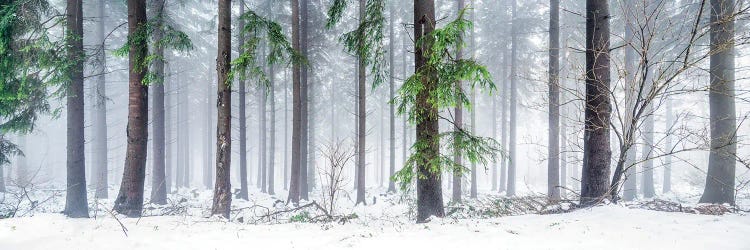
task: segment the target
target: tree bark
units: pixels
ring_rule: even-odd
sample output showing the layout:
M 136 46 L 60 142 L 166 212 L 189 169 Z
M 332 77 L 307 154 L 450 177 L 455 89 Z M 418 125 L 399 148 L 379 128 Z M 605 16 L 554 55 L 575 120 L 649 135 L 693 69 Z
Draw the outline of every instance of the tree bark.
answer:
M 270 129 L 269 133 L 270 141 L 270 150 L 268 162 L 267 173 L 268 181 L 267 179 L 268 194 L 275 195 L 275 169 L 276 139 L 276 122 L 275 95 L 275 65 L 269 65 L 269 76 L 270 80 L 269 89 L 270 111 Z
M 436 72 L 430 72 L 422 78 L 423 89 L 417 94 L 416 103 L 416 113 L 422 116 L 418 119 L 416 133 L 416 141 L 426 143 L 426 147 L 418 148 L 420 154 L 424 157 L 416 163 L 416 170 L 420 176 L 417 180 L 417 222 L 422 223 L 432 216 L 443 217 L 444 213 L 441 180 L 441 173 L 432 171 L 429 159 L 434 159 L 439 156 L 439 125 L 437 108 L 427 100 L 436 89 Z M 434 31 L 436 25 L 434 0 L 414 0 L 414 32 L 416 40 Z M 431 49 L 417 45 L 415 47 L 415 70 L 418 71 L 428 63 L 423 51 Z
M 164 84 L 164 60 L 158 59 L 153 62 L 154 73 L 156 76 L 156 82 L 152 85 L 154 94 L 153 99 L 152 117 L 153 119 L 152 125 L 153 137 L 152 148 L 153 155 L 151 203 L 163 205 L 167 203 L 165 176 L 165 156 L 164 152 L 165 148 L 165 108 L 164 97 L 165 93 Z M 156 26 L 153 32 L 153 43 L 158 43 L 163 37 L 164 0 L 153 0 L 152 4 Z M 154 46 L 155 52 L 158 58 L 164 58 L 164 48 L 160 46 Z
M 140 217 L 142 212 L 147 152 L 148 130 L 148 86 L 142 82 L 148 70 L 143 64 L 147 53 L 146 39 L 132 39 L 136 42 L 130 45 L 129 56 L 129 95 L 127 137 L 127 149 L 122 181 L 118 195 L 114 205 L 114 210 L 119 213 L 131 217 Z M 128 0 L 128 31 L 129 37 L 139 36 L 146 24 L 146 0 Z
M 97 55 L 99 63 L 98 74 L 96 81 L 95 92 L 95 102 L 93 106 L 94 110 L 93 126 L 94 136 L 92 141 L 92 145 L 94 153 L 93 160 L 96 184 L 95 198 L 100 199 L 108 199 L 108 161 L 106 104 L 107 99 L 106 90 L 106 43 L 105 36 L 106 10 L 105 12 L 106 0 L 98 0 L 98 8 L 99 22 L 97 23 L 96 36 L 102 47 L 101 52 Z
M 391 2 L 389 4 L 389 25 L 389 70 L 390 74 L 389 83 L 389 100 L 393 100 L 395 96 L 395 52 L 396 48 L 395 44 L 396 40 L 395 33 L 395 18 L 396 12 L 395 3 Z M 392 101 L 389 105 L 389 173 L 388 177 L 395 175 L 395 141 L 396 140 L 395 133 L 396 128 L 395 125 L 395 105 Z M 388 180 L 388 192 L 396 192 L 395 183 L 389 177 Z
M 626 90 L 626 108 L 625 121 L 629 123 L 633 119 L 631 111 L 634 109 L 635 103 L 636 87 L 635 78 L 636 71 L 635 68 L 635 51 L 632 46 L 625 46 L 625 53 Z M 625 154 L 625 166 L 627 169 L 625 172 L 625 179 L 623 191 L 623 199 L 626 201 L 631 201 L 637 198 L 637 174 L 635 162 L 637 147 L 631 140 L 631 143 L 625 142 L 629 144 L 632 144 Z M 631 17 L 626 17 L 625 34 L 625 39 L 632 44 L 634 38 L 632 21 L 630 21 Z M 634 9 L 631 5 L 626 6 L 626 11 L 634 11 Z M 628 125 L 624 126 L 625 131 L 630 130 L 630 126 Z
M 453 171 L 452 192 L 452 201 L 455 203 L 462 203 L 462 178 L 463 174 L 460 169 L 456 169 Z M 459 131 L 463 129 L 463 108 L 461 103 L 459 102 L 454 109 L 454 132 L 459 133 Z M 462 156 L 460 152 L 459 148 L 454 148 L 454 162 L 459 166 L 463 166 Z M 456 82 L 455 92 L 459 93 L 463 93 L 463 85 L 461 81 Z M 458 4 L 457 8 L 459 12 L 464 9 L 465 5 L 465 0 L 458 0 Z M 456 59 L 459 60 L 463 59 L 463 49 L 459 48 L 456 55 Z M 453 140 L 457 140 L 460 145 L 459 139 L 461 138 L 457 137 Z
M 560 30 L 559 15 L 559 0 L 550 0 L 549 47 L 549 126 L 548 165 L 548 198 L 553 201 L 561 200 L 559 184 L 560 176 L 559 165 L 560 145 L 559 138 L 560 103 L 559 72 L 559 61 L 560 39 L 559 34 Z
M 300 153 L 301 145 L 301 127 L 302 129 L 301 106 L 301 64 L 298 62 L 293 62 L 293 71 L 292 75 L 293 89 L 293 111 L 292 134 L 292 152 L 291 167 L 289 185 L 289 193 L 287 201 L 297 205 L 299 204 L 300 194 L 300 177 L 301 157 Z M 292 11 L 291 19 L 292 27 L 292 43 L 295 50 L 299 51 L 300 47 L 300 23 L 299 0 L 290 0 Z
M 517 97 L 518 93 L 517 86 L 517 71 L 518 63 L 517 52 L 519 44 L 518 42 L 517 4 L 516 0 L 512 0 L 512 4 L 511 8 L 512 12 L 511 37 L 511 53 L 510 92 L 509 109 L 510 113 L 509 130 L 509 144 L 508 153 L 510 158 L 507 171 L 507 187 L 506 194 L 509 196 L 514 196 L 516 192 L 516 165 L 517 161 L 516 156 L 516 138 L 517 130 L 516 126 L 517 114 Z
M 366 144 L 366 76 L 366 66 L 365 59 L 360 57 L 364 55 L 358 55 L 358 68 L 357 101 L 357 152 L 357 171 L 356 175 L 357 181 L 356 200 L 356 204 L 362 204 L 366 205 L 365 197 L 366 193 L 366 161 L 366 154 L 365 150 Z M 366 13 L 366 0 L 359 0 L 359 15 L 360 25 L 363 25 Z M 361 38 L 357 48 L 360 48 L 364 46 L 364 42 Z M 359 36 L 364 37 L 364 33 L 360 33 Z
M 587 33 L 586 42 L 586 92 L 584 146 L 584 155 L 581 192 L 581 204 L 588 205 L 600 202 L 603 198 L 608 198 L 611 155 L 609 132 L 611 106 L 610 108 L 609 89 L 610 85 L 609 52 L 610 47 L 609 38 L 609 5 L 607 0 L 586 0 L 586 29 Z
M 735 86 L 734 26 L 735 0 L 711 0 L 711 12 L 710 45 L 712 53 L 710 57 L 710 84 L 709 95 L 710 117 L 710 154 L 705 188 L 700 203 L 724 203 L 735 204 L 735 174 L 737 147 L 737 140 L 736 133 L 737 129 L 735 99 Z
M 230 177 L 231 141 L 231 83 L 228 79 L 230 69 L 231 51 L 231 0 L 218 0 L 218 41 L 217 62 L 216 66 L 218 83 L 217 100 L 217 130 L 216 163 L 216 179 L 214 191 L 212 214 L 219 215 L 229 218 L 232 197 Z
M 301 126 L 300 131 L 301 135 L 300 150 L 300 198 L 303 200 L 309 200 L 308 165 L 307 158 L 309 153 L 308 148 L 310 147 L 308 137 L 309 139 L 309 128 L 308 85 L 308 81 L 309 67 L 305 65 L 301 65 L 301 73 L 300 77 L 301 81 L 301 117 Z M 308 24 L 309 18 L 308 19 L 309 11 L 308 6 L 310 0 L 301 0 L 300 5 L 300 48 L 301 53 L 307 58 L 309 58 L 308 40 L 309 40 Z

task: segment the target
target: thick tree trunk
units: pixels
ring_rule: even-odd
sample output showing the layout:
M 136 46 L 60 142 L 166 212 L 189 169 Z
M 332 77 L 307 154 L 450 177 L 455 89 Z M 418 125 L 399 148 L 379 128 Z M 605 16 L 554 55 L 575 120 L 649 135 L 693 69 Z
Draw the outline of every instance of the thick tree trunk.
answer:
M 218 77 L 217 106 L 218 110 L 217 115 L 217 135 L 216 158 L 216 179 L 214 191 L 212 214 L 219 215 L 229 218 L 232 196 L 230 177 L 231 141 L 231 83 L 228 79 L 230 69 L 231 51 L 231 0 L 218 0 L 218 47 L 216 68 Z
M 389 58 L 389 70 L 390 74 L 389 83 L 389 100 L 393 100 L 395 96 L 394 94 L 395 90 L 395 51 L 396 47 L 395 44 L 396 40 L 395 33 L 395 18 L 396 12 L 395 3 L 391 2 L 389 4 Z M 388 177 L 393 176 L 395 172 L 395 152 L 396 146 L 395 139 L 396 141 L 395 132 L 395 104 L 390 102 L 389 107 L 389 172 Z M 388 180 L 388 192 L 396 192 L 395 183 L 389 177 Z
M 710 58 L 710 90 L 709 94 L 710 116 L 710 131 L 711 135 L 709 161 L 705 188 L 700 203 L 735 203 L 735 174 L 737 147 L 737 139 L 736 134 L 737 128 L 735 102 L 735 83 L 734 26 L 735 0 L 711 0 L 711 18 L 710 37 L 712 54 Z
M 365 59 L 360 57 L 364 56 L 359 54 L 358 63 L 357 106 L 357 156 L 357 171 L 356 175 L 357 181 L 356 200 L 356 204 L 362 204 L 366 205 L 365 197 L 366 193 L 366 161 L 366 154 L 365 150 L 366 144 L 366 93 L 366 66 Z M 366 9 L 366 0 L 359 0 L 359 15 L 360 25 L 363 25 Z M 364 46 L 364 41 L 360 41 L 358 47 Z M 363 37 L 364 33 L 359 35 Z
M 509 196 L 514 196 L 516 192 L 516 165 L 517 161 L 516 156 L 516 138 L 517 130 L 516 126 L 517 112 L 517 97 L 518 93 L 517 86 L 517 71 L 518 63 L 517 52 L 519 44 L 518 43 L 518 34 L 517 5 L 516 0 L 512 0 L 512 6 L 511 43 L 511 53 L 510 92 L 509 109 L 510 113 L 509 130 L 509 142 L 508 153 L 510 157 L 507 172 L 507 187 L 506 194 Z
M 165 93 L 164 84 L 164 60 L 158 59 L 153 62 L 154 73 L 156 76 L 156 81 L 153 85 L 153 101 L 152 116 L 153 120 L 152 125 L 153 136 L 152 149 L 153 155 L 151 202 L 162 205 L 167 203 L 165 176 L 165 131 L 165 106 L 164 97 Z M 156 26 L 153 32 L 153 41 L 156 45 L 163 38 L 164 6 L 165 0 L 153 0 L 152 4 Z M 164 48 L 161 46 L 154 46 L 155 52 L 158 58 L 164 58 Z
M 134 39 L 140 43 L 131 44 L 129 52 L 129 99 L 127 133 L 127 149 L 122 181 L 118 195 L 114 205 L 114 210 L 119 213 L 131 217 L 140 217 L 142 212 L 146 166 L 148 131 L 148 86 L 142 83 L 147 70 L 142 64 L 147 54 L 147 47 L 146 40 Z M 135 36 L 140 29 L 146 25 L 146 0 L 128 0 L 128 36 Z
M 100 19 L 97 25 L 96 33 L 97 39 L 102 47 L 102 51 L 97 56 L 100 64 L 98 70 L 99 70 L 96 82 L 94 97 L 95 102 L 93 106 L 94 110 L 93 127 L 94 134 L 92 142 L 93 152 L 93 168 L 95 173 L 96 187 L 95 198 L 100 199 L 108 199 L 108 161 L 106 104 L 107 99 L 106 90 L 106 70 L 105 35 L 106 12 L 105 10 L 106 0 L 98 0 L 98 14 Z
M 88 209 L 86 187 L 84 136 L 84 87 L 83 68 L 85 57 L 83 49 L 83 23 L 82 0 L 67 0 L 67 12 L 66 16 L 68 33 L 66 37 L 66 44 L 69 55 L 69 60 L 74 63 L 68 70 L 70 81 L 68 86 L 67 99 L 67 181 L 65 213 L 68 217 L 77 218 L 88 218 Z
M 560 149 L 559 132 L 560 109 L 559 66 L 559 58 L 560 42 L 559 33 L 560 29 L 559 16 L 559 0 L 550 0 L 549 47 L 549 111 L 548 164 L 548 198 L 553 201 L 557 201 L 561 198 L 559 184 L 560 177 L 559 162 Z
M 439 122 L 437 117 L 438 109 L 427 100 L 436 88 L 435 72 L 429 72 L 422 79 L 423 89 L 417 94 L 416 103 L 416 113 L 421 115 L 417 122 L 416 137 L 417 142 L 425 143 L 426 147 L 419 148 L 417 153 L 424 157 L 416 163 L 417 174 L 422 176 L 417 179 L 417 222 L 425 222 L 431 216 L 443 217 L 444 213 L 441 180 L 441 174 L 433 171 L 429 160 L 434 159 L 439 156 Z M 414 0 L 414 32 L 416 40 L 434 31 L 436 25 L 434 0 Z M 415 70 L 418 71 L 426 65 L 427 60 L 423 51 L 431 49 L 416 45 L 415 50 Z
M 292 152 L 291 167 L 289 185 L 289 194 L 287 202 L 291 202 L 296 205 L 299 204 L 300 194 L 300 176 L 301 156 L 300 152 L 301 146 L 301 127 L 302 129 L 301 106 L 301 64 L 298 62 L 293 62 L 293 88 L 293 111 L 292 134 Z M 292 21 L 292 40 L 293 48 L 299 51 L 300 47 L 300 23 L 299 0 L 290 0 L 292 8 L 291 23 Z
M 588 205 L 597 203 L 604 198 L 608 198 L 611 155 L 609 132 L 611 110 L 609 96 L 610 79 L 609 56 L 609 18 L 610 20 L 608 0 L 587 0 L 586 25 L 587 36 L 586 41 L 586 94 L 583 168 L 581 189 L 581 204 Z

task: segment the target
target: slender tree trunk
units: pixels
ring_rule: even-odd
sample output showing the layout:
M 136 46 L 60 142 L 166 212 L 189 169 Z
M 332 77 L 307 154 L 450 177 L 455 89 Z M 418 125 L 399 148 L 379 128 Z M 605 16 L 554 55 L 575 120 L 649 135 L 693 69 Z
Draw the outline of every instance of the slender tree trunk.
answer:
M 462 203 L 462 178 L 463 174 L 460 168 L 453 171 L 452 192 L 452 201 L 455 203 Z M 463 129 L 463 108 L 461 103 L 459 102 L 456 106 L 454 110 L 455 115 L 454 122 L 455 126 L 453 131 L 457 133 Z M 454 148 L 453 161 L 459 166 L 463 166 L 462 156 L 458 147 Z M 461 81 L 456 82 L 455 92 L 459 93 L 463 92 L 463 85 Z M 458 0 L 458 4 L 457 8 L 459 12 L 464 9 L 465 5 L 465 0 Z M 457 60 L 463 59 L 463 49 L 459 48 L 456 55 Z M 456 137 L 455 139 L 457 144 L 461 144 L 460 137 Z
M 317 151 L 316 142 L 316 120 L 315 116 L 316 112 L 316 104 L 315 100 L 317 95 L 314 82 L 315 76 L 314 71 L 311 71 L 312 76 L 308 82 L 307 86 L 308 88 L 308 120 L 308 138 L 307 169 L 307 173 L 308 193 L 312 191 L 315 187 L 316 181 L 316 155 Z
M 509 58 L 507 45 L 507 37 L 503 44 L 502 51 L 503 59 L 503 63 L 501 66 L 501 87 L 502 89 L 500 94 L 501 100 L 501 142 L 503 150 L 508 149 L 508 134 L 509 126 L 508 122 L 509 100 L 509 90 L 510 92 L 508 73 Z M 499 178 L 498 191 L 502 192 L 507 190 L 507 181 L 508 165 L 509 159 L 503 157 L 501 160 Z
M 581 203 L 585 205 L 596 203 L 603 198 L 608 198 L 611 155 L 609 132 L 611 110 L 609 96 L 610 79 L 609 58 L 609 18 L 610 20 L 608 0 L 587 0 L 586 25 L 587 34 L 586 41 L 586 97 L 584 143 L 584 157 L 581 190 Z
M 186 104 L 184 96 L 186 95 L 186 86 L 176 85 L 175 95 L 176 94 L 176 125 L 175 133 L 176 141 L 176 156 L 175 183 L 175 191 L 179 192 L 179 188 L 184 187 L 183 181 L 184 171 L 184 165 L 187 160 L 184 149 L 187 143 L 185 141 L 184 129 L 186 122 L 184 109 Z
M 298 62 L 293 62 L 293 108 L 292 137 L 292 152 L 291 167 L 289 185 L 289 196 L 287 202 L 291 202 L 296 205 L 299 204 L 300 195 L 301 153 L 300 155 L 301 143 L 302 114 L 301 85 L 301 64 Z M 300 23 L 299 0 L 290 0 L 292 8 L 292 38 L 293 48 L 299 51 L 300 47 Z
M 471 171 L 470 198 L 477 198 L 477 168 L 476 163 L 472 162 L 471 165 Z M 474 59 L 475 47 L 476 47 L 475 42 L 476 35 L 475 30 L 473 25 L 471 28 L 471 38 L 469 42 L 469 52 L 472 60 Z M 470 114 L 471 118 L 470 125 L 471 123 L 471 133 L 476 135 L 476 114 L 475 109 L 472 109 Z M 470 18 L 472 22 L 476 22 L 475 13 L 475 9 L 474 0 L 471 0 Z M 476 96 L 476 88 L 471 88 L 471 102 L 474 107 L 478 105 Z
M 170 68 L 167 64 L 165 70 L 165 78 L 169 76 L 165 82 L 165 125 L 165 171 L 165 190 L 168 194 L 172 192 L 172 184 L 174 153 L 173 136 L 174 128 L 172 116 L 174 112 L 173 107 L 172 95 L 174 94 L 174 85 L 172 80 Z
M 508 153 L 510 158 L 508 167 L 507 182 L 507 190 L 506 194 L 509 196 L 514 196 L 516 192 L 516 164 L 518 159 L 516 159 L 516 138 L 517 130 L 516 126 L 517 114 L 517 97 L 518 93 L 517 86 L 517 71 L 518 63 L 517 52 L 519 44 L 518 43 L 517 5 L 516 0 L 512 0 L 512 5 L 511 44 L 511 48 L 510 97 L 510 107 L 509 142 L 509 146 Z
M 217 105 L 218 110 L 217 115 L 216 178 L 213 202 L 212 214 L 219 215 L 229 218 L 232 197 L 230 177 L 231 141 L 231 84 L 228 80 L 231 56 L 231 0 L 218 0 L 218 41 L 217 64 L 216 66 L 218 78 Z
M 735 173 L 737 149 L 737 128 L 735 102 L 735 55 L 734 42 L 735 30 L 734 26 L 735 0 L 711 0 L 711 18 L 710 37 L 712 53 L 710 57 L 710 89 L 709 95 L 710 117 L 710 131 L 711 135 L 709 161 L 705 188 L 700 203 L 724 203 L 735 204 Z
M 270 128 L 269 135 L 270 139 L 268 167 L 267 168 L 267 178 L 268 194 L 275 195 L 275 173 L 276 135 L 276 120 L 275 97 L 275 69 L 274 65 L 269 65 L 269 72 L 270 82 L 269 86 L 270 114 Z
M 164 60 L 157 59 L 153 63 L 154 74 L 156 75 L 156 81 L 153 87 L 153 103 L 152 114 L 153 120 L 152 125 L 153 137 L 152 148 L 153 155 L 151 203 L 163 205 L 167 203 L 166 197 L 165 168 L 165 156 L 164 152 L 165 148 L 165 108 L 164 97 L 165 93 L 164 84 Z M 163 36 L 164 0 L 153 0 L 152 4 L 156 26 L 153 32 L 153 41 L 155 44 L 162 40 Z M 158 58 L 164 58 L 164 48 L 161 46 L 154 46 L 155 53 Z
M 430 160 L 439 156 L 439 122 L 437 117 L 438 109 L 427 100 L 436 88 L 435 72 L 429 72 L 429 75 L 422 78 L 423 89 L 417 94 L 416 103 L 416 113 L 422 115 L 417 123 L 416 138 L 418 142 L 426 143 L 425 147 L 417 149 L 424 158 L 416 163 L 417 173 L 422 176 L 417 179 L 417 222 L 425 222 L 431 216 L 443 217 L 444 213 L 441 180 L 441 174 L 433 172 Z M 435 11 L 435 5 L 433 0 L 414 0 L 414 18 L 415 40 L 433 32 L 436 26 Z M 415 48 L 415 70 L 418 71 L 426 65 L 427 59 L 424 55 L 424 51 L 431 48 L 425 48 L 417 44 Z
M 560 106 L 559 69 L 559 58 L 560 42 L 559 33 L 560 29 L 559 16 L 559 0 L 550 0 L 549 47 L 549 132 L 548 155 L 548 198 L 553 201 L 560 201 L 560 195 L 559 182 L 560 178 L 559 163 L 560 148 L 559 135 Z
M 146 40 L 135 39 L 138 43 L 131 44 L 129 52 L 129 99 L 127 133 L 127 149 L 122 181 L 118 195 L 114 205 L 114 210 L 119 213 L 131 217 L 140 217 L 142 212 L 146 164 L 148 132 L 148 86 L 142 83 L 147 70 L 142 64 L 147 52 Z M 130 37 L 138 35 L 138 31 L 146 24 L 146 0 L 128 0 L 128 33 Z
M 625 51 L 626 91 L 626 108 L 625 121 L 629 123 L 633 119 L 631 110 L 633 110 L 635 105 L 636 86 L 635 79 L 636 70 L 635 69 L 635 50 L 630 46 L 626 46 Z M 637 147 L 632 138 L 628 144 L 632 144 L 625 154 L 625 161 L 624 165 L 627 169 L 625 172 L 625 179 L 623 191 L 623 199 L 626 201 L 631 201 L 637 198 L 637 174 L 635 162 Z M 634 40 L 632 21 L 629 21 L 631 17 L 627 17 L 625 29 L 625 38 L 630 42 Z M 627 6 L 625 10 L 629 11 L 634 10 L 633 6 Z M 625 126 L 626 131 L 630 129 L 630 125 Z
M 647 105 L 647 116 L 645 119 L 643 126 L 643 136 L 644 144 L 641 155 L 643 164 L 643 170 L 642 190 L 644 198 L 653 198 L 655 194 L 654 181 L 654 166 L 652 158 L 653 150 L 655 148 L 654 135 L 654 110 L 653 103 Z M 647 89 L 652 89 L 650 85 Z
M 308 162 L 307 162 L 309 143 L 309 133 L 308 129 L 309 127 L 308 86 L 308 76 L 310 68 L 302 64 L 300 80 L 301 78 L 301 126 L 300 131 L 301 135 L 300 150 L 300 198 L 303 200 L 308 200 L 309 189 L 308 176 Z M 309 13 L 308 6 L 310 0 L 301 0 L 300 5 L 300 33 L 300 51 L 304 56 L 309 58 L 308 39 L 309 41 L 308 26 L 309 19 L 308 17 Z
M 258 165 L 259 175 L 257 184 L 263 193 L 267 193 L 267 172 L 266 157 L 268 153 L 266 146 L 267 131 L 266 122 L 267 112 L 266 103 L 268 96 L 268 90 L 264 84 L 260 84 L 258 89 L 259 113 L 259 128 L 258 132 L 259 140 L 258 139 L 259 144 Z
M 105 12 L 106 0 L 98 0 L 98 11 L 99 21 L 97 24 L 96 35 L 101 47 L 101 52 L 97 55 L 99 63 L 99 74 L 96 78 L 95 95 L 93 126 L 94 136 L 92 142 L 94 154 L 93 168 L 95 172 L 96 186 L 95 198 L 100 199 L 108 199 L 108 149 L 107 144 L 108 140 L 107 135 L 106 103 L 107 99 L 106 90 L 106 43 L 105 36 L 106 10 Z
M 366 64 L 363 55 L 359 55 L 358 62 L 357 107 L 357 145 L 357 181 L 356 204 L 362 204 L 366 205 L 365 197 L 366 187 L 366 177 L 365 173 L 366 165 L 366 154 L 365 150 L 366 144 L 366 76 Z M 359 15 L 360 25 L 363 25 L 366 13 L 366 0 L 359 0 Z M 364 47 L 364 42 L 361 38 L 358 47 Z M 360 37 L 365 36 L 361 32 Z
M 213 74 L 212 70 L 209 66 L 206 74 L 208 78 L 205 87 L 206 87 L 204 95 L 205 99 L 204 105 L 205 109 L 205 117 L 203 126 L 204 130 L 203 135 L 203 152 L 204 158 L 202 170 L 203 172 L 203 184 L 205 188 L 210 190 L 213 186 L 212 173 L 212 161 L 213 157 L 211 144 L 213 135 L 212 130 L 212 119 L 209 118 L 212 116 L 212 92 L 214 80 L 212 76 Z
M 21 154 L 17 155 L 16 178 L 15 182 L 18 187 L 29 188 L 30 181 L 28 169 L 27 159 L 25 155 Z M 22 134 L 17 136 L 17 141 L 18 139 L 17 145 L 22 152 L 28 152 L 29 147 L 27 145 L 27 136 Z
M 674 124 L 673 102 L 672 98 L 668 97 L 666 103 L 666 114 L 665 131 L 666 135 L 665 146 L 664 152 L 666 152 L 664 169 L 663 176 L 663 181 L 662 192 L 665 193 L 671 192 L 671 180 L 672 160 L 672 156 L 670 153 L 673 147 L 672 136 L 672 128 Z
M 284 130 L 284 166 L 284 189 L 289 190 L 289 175 L 288 154 L 289 148 L 288 141 L 289 143 L 288 126 L 289 119 L 288 104 L 288 82 L 287 71 L 284 71 Z
M 389 100 L 393 100 L 395 96 L 395 55 L 396 46 L 395 45 L 396 40 L 395 33 L 395 20 L 396 10 L 394 2 L 390 2 L 389 5 L 389 46 L 389 70 L 390 74 L 389 83 Z M 394 175 L 395 171 L 395 151 L 396 147 L 395 140 L 395 104 L 391 102 L 389 105 L 389 150 L 389 177 Z M 395 183 L 388 177 L 388 192 L 396 192 Z

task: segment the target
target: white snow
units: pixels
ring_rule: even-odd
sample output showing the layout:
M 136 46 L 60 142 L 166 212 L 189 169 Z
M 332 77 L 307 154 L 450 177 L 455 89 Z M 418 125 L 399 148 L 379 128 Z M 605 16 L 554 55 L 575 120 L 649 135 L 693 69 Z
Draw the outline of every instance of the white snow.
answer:
M 342 208 L 343 214 L 356 213 L 360 218 L 344 224 L 335 223 L 290 223 L 286 221 L 290 215 L 283 215 L 279 223 L 254 225 L 249 223 L 229 222 L 215 218 L 205 218 L 210 202 L 210 192 L 201 192 L 188 201 L 191 207 L 184 215 L 144 217 L 140 219 L 119 218 L 127 229 L 127 237 L 116 219 L 100 210 L 94 219 L 69 219 L 60 214 L 50 213 L 32 213 L 28 216 L 0 220 L 0 250 L 25 249 L 268 249 L 375 249 L 382 250 L 405 249 L 663 249 L 750 249 L 750 218 L 743 213 L 716 216 L 660 212 L 626 207 L 621 205 L 610 205 L 578 210 L 565 214 L 512 216 L 488 219 L 437 219 L 425 224 L 415 224 L 409 214 L 410 207 L 399 202 L 397 197 L 380 197 L 375 205 Z M 276 199 L 266 195 L 253 193 L 250 201 L 236 201 L 234 209 L 260 204 L 270 207 Z M 234 217 L 257 215 L 258 209 L 235 213 Z

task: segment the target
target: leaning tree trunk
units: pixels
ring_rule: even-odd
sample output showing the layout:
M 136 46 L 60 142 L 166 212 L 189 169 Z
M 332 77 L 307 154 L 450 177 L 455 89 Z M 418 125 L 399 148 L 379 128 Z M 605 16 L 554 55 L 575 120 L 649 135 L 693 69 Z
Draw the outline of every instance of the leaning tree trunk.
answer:
M 357 170 L 356 175 L 357 181 L 356 200 L 356 204 L 362 204 L 366 205 L 365 197 L 366 181 L 365 168 L 366 164 L 365 160 L 366 156 L 365 152 L 366 138 L 366 67 L 365 58 L 360 54 L 358 58 L 357 110 L 357 162 Z M 359 11 L 360 25 L 364 25 L 364 20 L 366 13 L 366 0 L 359 0 Z M 360 48 L 364 46 L 364 39 L 360 39 L 358 46 Z M 361 29 L 359 36 L 364 38 L 364 29 Z
M 581 192 L 581 204 L 588 205 L 600 202 L 604 198 L 608 198 L 611 155 L 609 132 L 611 109 L 609 95 L 610 80 L 609 37 L 609 6 L 607 0 L 587 0 L 586 5 L 586 88 L 585 111 L 584 152 Z
M 301 127 L 302 129 L 301 108 L 301 63 L 296 61 L 293 64 L 292 83 L 293 81 L 293 110 L 292 133 L 292 150 L 291 165 L 289 185 L 289 193 L 287 201 L 295 204 L 299 204 L 300 194 L 300 176 L 301 156 L 300 152 L 301 146 Z M 292 43 L 295 50 L 299 51 L 300 47 L 300 23 L 299 0 L 290 0 L 292 8 L 291 23 L 292 21 Z
M 92 144 L 94 154 L 93 164 L 93 168 L 95 172 L 96 187 L 95 198 L 100 199 L 108 199 L 108 160 L 106 106 L 107 97 L 106 92 L 106 52 L 104 54 L 106 41 L 105 25 L 106 21 L 105 0 L 98 0 L 98 9 L 99 21 L 97 25 L 96 34 L 97 39 L 102 47 L 102 52 L 98 54 L 99 68 L 94 95 L 95 102 L 93 106 L 94 110 L 93 127 L 94 134 Z
M 559 186 L 560 174 L 560 140 L 559 136 L 560 126 L 560 114 L 559 61 L 560 40 L 559 35 L 560 28 L 559 19 L 559 0 L 550 0 L 549 47 L 549 114 L 548 118 L 549 122 L 548 169 L 548 199 L 555 201 L 560 200 L 560 190 Z
M 710 59 L 710 90 L 709 95 L 710 117 L 710 132 L 711 136 L 709 160 L 707 176 L 704 192 L 700 200 L 701 203 L 735 203 L 735 176 L 736 156 L 737 152 L 735 94 L 734 20 L 735 10 L 735 0 L 711 0 L 711 29 L 710 37 L 712 53 Z
M 147 47 L 146 40 L 140 39 L 134 39 L 135 43 L 130 45 L 129 52 L 129 95 L 127 137 L 127 149 L 122 181 L 118 195 L 114 205 L 114 210 L 119 213 L 131 217 L 140 217 L 142 212 L 146 166 L 148 131 L 148 86 L 142 83 L 147 70 L 144 66 L 144 60 L 147 54 Z M 146 0 L 128 0 L 128 32 L 130 37 L 138 35 L 138 31 L 146 24 Z
M 153 63 L 154 73 L 156 77 L 156 81 L 153 87 L 153 101 L 152 116 L 153 120 L 152 125 L 153 136 L 152 149 L 153 154 L 151 202 L 155 204 L 163 205 L 167 203 L 165 176 L 165 116 L 165 106 L 164 97 L 165 93 L 164 84 L 164 60 L 160 59 L 156 59 Z M 153 41 L 155 44 L 160 42 L 163 37 L 163 28 L 164 8 L 165 0 L 153 0 L 153 5 L 154 17 L 156 26 L 153 32 Z M 163 46 L 154 46 L 155 54 L 158 58 L 164 58 L 164 51 Z
M 518 93 L 517 86 L 517 73 L 518 63 L 517 52 L 519 44 L 518 43 L 518 34 L 517 5 L 516 0 L 512 0 L 512 5 L 511 44 L 510 94 L 509 107 L 510 114 L 509 131 L 509 142 L 508 153 L 510 158 L 507 171 L 507 189 L 506 194 L 509 196 L 514 196 L 516 192 L 516 165 L 517 161 L 516 157 L 516 138 L 517 130 L 516 126 L 517 114 L 517 97 Z
M 423 143 L 427 146 L 417 148 L 418 152 L 423 158 L 416 162 L 417 174 L 421 175 L 417 180 L 417 222 L 425 222 L 431 216 L 444 217 L 441 174 L 431 170 L 432 166 L 431 160 L 439 157 L 439 130 L 438 109 L 428 100 L 436 89 L 436 72 L 429 72 L 422 80 L 423 89 L 417 94 L 415 105 L 416 113 L 420 115 L 416 125 L 416 137 L 417 143 Z M 433 32 L 436 26 L 435 13 L 435 5 L 433 0 L 414 0 L 414 27 L 415 41 Z M 419 71 L 428 63 L 424 52 L 429 49 L 416 44 L 415 49 L 415 70 Z
M 218 110 L 217 115 L 217 135 L 216 158 L 216 177 L 213 202 L 212 214 L 219 215 L 229 218 L 232 197 L 230 177 L 231 141 L 231 83 L 228 79 L 230 69 L 231 49 L 231 0 L 218 0 L 218 42 L 217 63 L 216 68 L 218 77 L 217 106 Z

